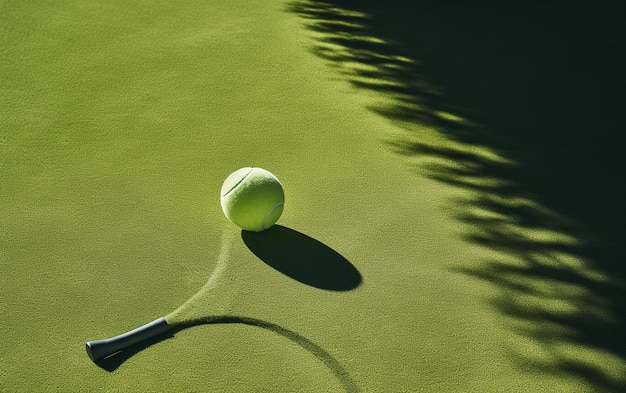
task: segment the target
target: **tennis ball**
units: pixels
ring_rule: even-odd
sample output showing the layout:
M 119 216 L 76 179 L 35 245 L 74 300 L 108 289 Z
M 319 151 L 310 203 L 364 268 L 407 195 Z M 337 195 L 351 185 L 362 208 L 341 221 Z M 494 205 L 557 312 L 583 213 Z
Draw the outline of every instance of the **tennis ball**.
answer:
M 283 212 L 284 200 L 284 192 L 281 184 L 275 175 L 264 169 L 258 168 L 245 167 L 237 170 L 226 178 L 221 189 L 221 206 L 226 216 L 231 222 L 245 230 L 258 232 L 266 229 L 275 224 Z

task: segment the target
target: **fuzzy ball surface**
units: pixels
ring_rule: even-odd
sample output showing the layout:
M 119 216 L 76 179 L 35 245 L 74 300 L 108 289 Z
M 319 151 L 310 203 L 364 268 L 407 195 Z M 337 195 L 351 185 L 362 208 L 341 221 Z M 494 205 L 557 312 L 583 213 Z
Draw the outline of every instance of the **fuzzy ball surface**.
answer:
M 252 167 L 246 167 L 237 170 L 228 176 L 221 187 L 221 206 L 226 216 L 230 221 L 244 230 L 258 232 L 269 228 L 277 222 L 283 211 L 285 199 L 283 187 L 277 177 L 265 169 Z

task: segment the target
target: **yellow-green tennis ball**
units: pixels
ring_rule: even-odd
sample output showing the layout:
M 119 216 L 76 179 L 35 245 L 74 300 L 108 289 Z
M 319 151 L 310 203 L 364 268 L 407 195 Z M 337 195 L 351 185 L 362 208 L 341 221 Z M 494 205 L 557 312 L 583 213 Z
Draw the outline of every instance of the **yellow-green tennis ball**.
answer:
M 266 229 L 275 224 L 283 212 L 284 202 L 284 193 L 283 188 L 277 177 L 265 169 L 247 167 L 239 169 L 228 176 L 224 182 L 221 191 L 221 206 L 226 216 L 231 222 L 245 230 L 258 232 Z

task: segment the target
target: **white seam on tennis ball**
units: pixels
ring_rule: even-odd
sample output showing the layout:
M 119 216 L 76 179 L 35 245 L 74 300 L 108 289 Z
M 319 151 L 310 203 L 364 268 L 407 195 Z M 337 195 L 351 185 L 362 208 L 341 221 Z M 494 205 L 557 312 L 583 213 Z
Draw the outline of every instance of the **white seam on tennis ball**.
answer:
M 267 213 L 262 222 L 261 230 L 265 230 L 266 228 L 265 223 L 266 225 L 266 221 L 271 215 L 276 208 L 283 205 L 283 203 L 278 203 Z
M 249 172 L 244 175 L 233 187 L 224 194 L 222 195 L 225 196 L 226 196 L 236 188 L 253 172 L 255 168 L 250 168 Z

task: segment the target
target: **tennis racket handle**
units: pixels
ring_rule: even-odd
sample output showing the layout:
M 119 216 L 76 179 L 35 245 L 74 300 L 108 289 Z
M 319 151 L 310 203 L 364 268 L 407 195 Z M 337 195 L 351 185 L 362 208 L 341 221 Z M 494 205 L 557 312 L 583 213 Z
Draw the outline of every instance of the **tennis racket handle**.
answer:
M 156 320 L 126 333 L 108 339 L 102 340 L 90 341 L 86 343 L 86 351 L 91 360 L 96 362 L 124 349 L 133 345 L 157 336 L 170 332 L 170 328 L 164 318 L 160 318 Z

